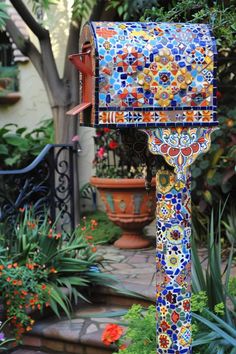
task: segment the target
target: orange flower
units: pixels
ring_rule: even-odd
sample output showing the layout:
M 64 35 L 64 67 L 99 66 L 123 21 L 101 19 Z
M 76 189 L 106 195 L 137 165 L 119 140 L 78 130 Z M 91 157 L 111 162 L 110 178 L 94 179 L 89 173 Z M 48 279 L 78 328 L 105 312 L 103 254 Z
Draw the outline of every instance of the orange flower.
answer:
M 97 226 L 98 224 L 98 222 L 94 219 L 91 220 L 91 225 L 93 226 Z
M 57 270 L 53 267 L 52 267 L 49 272 L 52 273 L 57 273 Z
M 86 236 L 87 241 L 88 240 L 92 240 L 93 238 L 93 236 Z
M 6 267 L 9 269 L 13 268 L 12 267 L 12 264 L 10 264 Z
M 33 270 L 34 270 L 34 264 L 28 263 L 27 262 L 26 266 L 28 269 Z
M 95 246 L 91 248 L 91 251 L 95 253 L 97 250 L 97 248 Z
M 45 290 L 47 286 L 44 284 L 41 285 L 42 290 Z
M 31 326 L 27 326 L 26 329 L 27 332 L 32 330 L 32 327 Z
M 109 345 L 113 343 L 119 339 L 123 333 L 123 328 L 118 325 L 114 324 L 108 324 L 105 328 L 101 338 L 103 343 L 106 345 Z
M 125 344 L 123 344 L 119 346 L 119 350 L 125 350 L 127 347 L 127 345 Z
M 28 220 L 27 224 L 30 229 L 34 229 L 36 226 L 36 224 L 29 221 Z
M 15 268 L 19 267 L 18 266 L 18 263 L 14 263 L 13 266 Z
M 61 238 L 61 233 L 57 233 L 55 237 L 57 239 Z
M 2 265 L 0 265 L 0 270 L 3 270 L 4 268 L 4 266 Z

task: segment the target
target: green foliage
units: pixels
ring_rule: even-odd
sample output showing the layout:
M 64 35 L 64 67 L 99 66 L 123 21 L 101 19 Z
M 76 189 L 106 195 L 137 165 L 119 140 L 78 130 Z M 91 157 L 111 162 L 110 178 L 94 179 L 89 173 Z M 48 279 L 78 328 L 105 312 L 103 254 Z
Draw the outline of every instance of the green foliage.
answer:
M 214 306 L 220 303 L 223 303 L 226 311 L 226 316 L 230 316 L 230 312 L 228 309 L 228 302 L 233 300 L 229 298 L 229 285 L 230 273 L 233 263 L 234 243 L 231 244 L 228 256 L 228 261 L 225 268 L 222 272 L 222 266 L 223 262 L 221 241 L 222 237 L 222 222 L 221 222 L 224 209 L 225 208 L 219 207 L 217 218 L 216 218 L 214 209 L 212 212 L 208 228 L 207 239 L 207 267 L 205 272 L 203 268 L 197 252 L 195 241 L 193 239 L 192 256 L 193 261 L 192 284 L 193 292 L 197 293 L 201 291 L 206 291 L 208 299 L 208 305 L 211 310 L 214 310 Z M 195 236 L 194 234 L 195 230 L 194 228 L 193 237 L 195 240 Z M 232 304 L 234 307 L 234 302 Z
M 46 144 L 53 143 L 54 137 L 53 123 L 51 119 L 43 121 L 39 127 L 35 129 L 28 133 L 26 127 L 19 128 L 16 124 L 7 124 L 0 128 L 0 168 L 5 170 L 10 169 L 17 169 L 25 167 L 32 162 L 35 157 L 39 154 Z
M 235 317 L 236 302 L 235 300 L 236 278 L 232 278 L 230 274 L 233 264 L 233 258 L 235 243 L 234 238 L 230 235 L 229 239 L 230 243 L 230 247 L 225 268 L 222 269 L 223 262 L 221 245 L 222 235 L 222 216 L 225 209 L 220 207 L 218 213 L 217 220 L 215 220 L 215 212 L 212 210 L 207 237 L 208 242 L 206 259 L 200 261 L 197 251 L 195 242 L 193 242 L 192 253 L 193 264 L 192 275 L 192 286 L 193 290 L 196 294 L 205 293 L 208 300 L 207 306 L 205 306 L 201 312 L 193 314 L 194 319 L 197 320 L 197 331 L 193 345 L 201 349 L 199 353 L 233 353 L 236 344 Z M 202 266 L 202 262 L 207 260 L 207 264 L 206 269 Z M 232 233 L 231 227 L 228 227 L 228 232 Z
M 83 18 L 83 20 L 88 20 L 93 8 L 97 1 L 95 0 L 74 0 L 72 8 L 72 14 L 73 18 L 79 20 L 80 22 Z
M 88 232 L 89 236 L 91 236 L 91 240 L 95 245 L 97 244 L 112 243 L 121 236 L 121 229 L 112 222 L 108 218 L 106 213 L 99 211 L 95 211 L 97 212 L 89 213 L 85 213 L 85 217 L 82 222 L 80 226 L 81 227 L 86 228 L 84 229 L 89 231 Z M 91 228 L 91 223 L 95 220 L 97 225 L 95 228 Z
M 85 299 L 85 294 L 81 289 L 86 290 L 89 286 L 100 284 L 112 286 L 116 283 L 113 277 L 100 271 L 98 267 L 98 257 L 94 248 L 88 241 L 86 237 L 86 230 L 82 230 L 82 228 L 71 235 L 56 230 L 56 225 L 52 225 L 46 216 L 35 217 L 33 211 L 22 209 L 19 221 L 16 226 L 14 232 L 5 234 L 6 227 L 2 224 L 0 243 L 0 259 L 2 275 L 0 279 L 0 295 L 5 299 L 9 315 L 13 316 L 13 322 L 17 327 L 19 336 L 26 330 L 30 330 L 32 323 L 32 319 L 30 314 L 25 312 L 27 308 L 33 310 L 41 310 L 45 305 L 49 305 L 59 318 L 62 310 L 69 317 L 70 315 L 73 303 L 77 303 L 79 298 Z M 62 291 L 63 287 L 67 291 Z
M 202 312 L 204 308 L 206 308 L 208 300 L 207 296 L 205 291 L 199 291 L 198 293 L 194 294 L 193 295 L 191 299 L 191 309 L 193 312 L 197 312 L 201 313 Z
M 139 305 L 133 305 L 125 316 L 124 315 L 124 320 L 128 328 L 123 338 L 122 339 L 121 343 L 125 343 L 130 342 L 127 348 L 119 351 L 119 353 L 126 354 L 156 354 L 156 322 L 155 317 L 156 311 L 155 306 L 149 306 L 147 310 L 145 310 Z
M 0 2 L 0 29 L 1 31 L 4 27 L 5 25 L 5 21 L 10 17 L 7 15 L 7 11 L 8 5 L 3 2 Z
M 108 4 L 107 9 L 112 8 L 116 9 L 117 12 L 120 18 L 125 21 L 134 20 L 136 20 L 140 18 L 143 14 L 144 9 L 150 9 L 155 6 L 157 5 L 158 1 L 154 0 L 125 0 L 127 1 L 119 0 L 112 0 L 108 2 Z
M 222 223 L 225 228 L 226 232 L 226 235 L 228 239 L 229 243 L 235 247 L 236 245 L 236 211 L 235 207 L 232 207 L 229 213 L 226 218 L 226 221 L 222 220 Z
M 15 338 L 8 338 L 8 336 L 4 333 L 8 331 L 4 329 L 8 327 L 9 320 L 4 321 L 6 322 L 0 322 L 0 352 L 4 351 L 8 352 L 9 348 L 10 347 L 8 347 L 10 343 L 15 341 Z
M 207 154 L 200 155 L 192 167 L 192 181 L 193 199 L 196 204 L 199 203 L 202 211 L 209 205 L 214 205 L 218 201 L 222 199 L 226 199 L 227 194 L 231 192 L 231 200 L 235 198 L 236 172 L 235 168 L 236 162 L 236 109 L 231 109 L 219 114 L 220 129 L 216 130 L 212 136 L 212 141 L 211 148 Z

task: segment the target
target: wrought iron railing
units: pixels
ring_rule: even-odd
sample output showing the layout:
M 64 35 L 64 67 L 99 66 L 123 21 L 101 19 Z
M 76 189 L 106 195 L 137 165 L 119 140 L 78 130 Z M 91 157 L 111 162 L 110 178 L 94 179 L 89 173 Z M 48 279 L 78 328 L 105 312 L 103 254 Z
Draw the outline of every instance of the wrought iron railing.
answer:
M 25 168 L 17 170 L 0 171 L 0 222 L 6 221 L 13 226 L 21 210 L 28 207 L 32 207 L 36 215 L 41 215 L 47 211 L 52 221 L 57 220 L 57 224 L 64 230 L 73 230 L 75 226 L 74 184 L 74 149 L 73 145 L 54 144 L 56 145 L 47 145 L 32 163 Z

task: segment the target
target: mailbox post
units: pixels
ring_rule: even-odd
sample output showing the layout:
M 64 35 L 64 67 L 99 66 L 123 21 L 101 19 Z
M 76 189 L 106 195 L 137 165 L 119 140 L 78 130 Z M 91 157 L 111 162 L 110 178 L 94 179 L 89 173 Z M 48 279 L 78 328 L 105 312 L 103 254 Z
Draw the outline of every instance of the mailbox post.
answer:
M 210 147 L 210 136 L 218 124 L 216 120 L 216 91 L 215 76 L 216 50 L 215 41 L 208 26 L 204 24 L 134 23 L 93 22 L 85 26 L 82 33 L 81 52 L 70 56 L 72 62 L 82 74 L 82 102 L 67 113 L 73 115 L 81 113 L 81 124 L 122 129 L 129 128 L 140 129 L 148 135 L 148 147 L 151 154 L 162 155 L 172 169 L 160 169 L 156 174 L 157 188 L 157 247 L 156 256 L 157 278 L 156 298 L 157 318 L 157 353 L 171 353 L 176 354 L 191 353 L 191 236 L 191 179 L 190 166 L 200 154 L 206 152 Z

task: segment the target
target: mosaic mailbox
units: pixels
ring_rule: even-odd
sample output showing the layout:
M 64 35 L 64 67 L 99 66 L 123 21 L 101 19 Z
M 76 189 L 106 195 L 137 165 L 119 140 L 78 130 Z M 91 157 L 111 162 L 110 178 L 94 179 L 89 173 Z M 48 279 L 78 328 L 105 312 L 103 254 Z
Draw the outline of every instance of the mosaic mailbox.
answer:
M 156 261 L 157 273 L 157 353 L 171 353 L 176 354 L 191 353 L 191 314 L 190 309 L 191 287 L 191 200 L 190 189 L 191 179 L 189 166 L 193 163 L 199 154 L 207 151 L 210 146 L 210 135 L 218 124 L 216 117 L 216 91 L 215 76 L 216 48 L 214 39 L 208 26 L 204 24 L 133 23 L 92 22 L 83 28 L 81 52 L 69 58 L 82 74 L 82 103 L 67 113 L 73 115 L 81 113 L 81 124 L 93 126 L 116 128 L 137 128 L 148 134 L 148 146 L 151 153 L 163 156 L 172 169 L 162 169 L 157 172 L 157 245 Z

